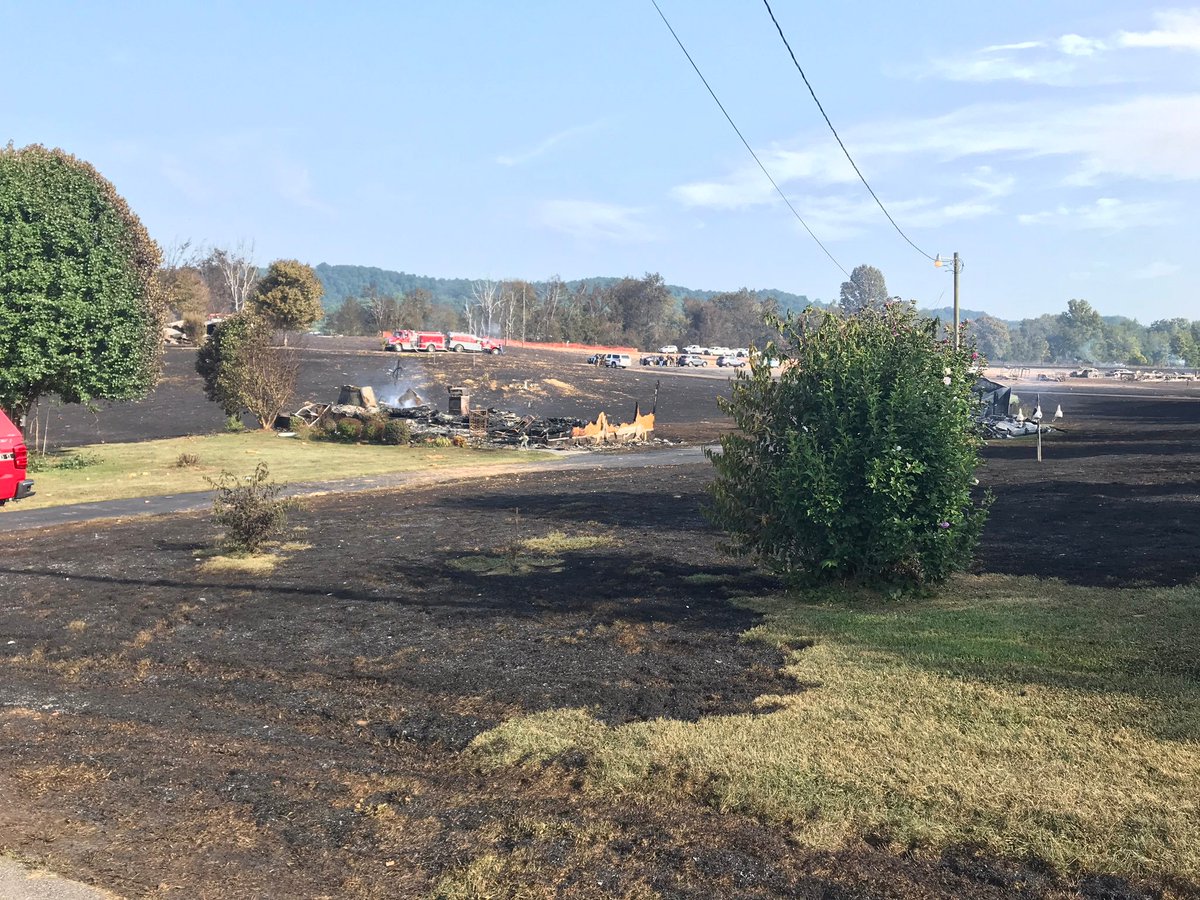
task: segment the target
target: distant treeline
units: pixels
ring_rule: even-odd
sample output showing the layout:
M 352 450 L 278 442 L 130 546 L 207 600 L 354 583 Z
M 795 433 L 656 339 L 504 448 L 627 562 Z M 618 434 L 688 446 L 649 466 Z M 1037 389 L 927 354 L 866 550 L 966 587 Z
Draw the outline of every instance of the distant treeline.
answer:
M 372 267 L 321 263 L 315 268 L 325 288 L 324 302 L 327 310 L 333 311 L 348 297 L 362 298 L 373 292 L 386 296 L 400 297 L 418 290 L 427 292 L 432 303 L 462 310 L 473 298 L 474 286 L 478 280 L 430 277 Z M 782 310 L 801 311 L 813 302 L 806 296 L 778 290 L 757 289 L 749 292 L 760 302 L 772 297 Z M 553 283 L 565 284 L 569 290 L 611 287 L 624 279 L 614 277 L 596 277 L 563 282 L 556 278 L 545 281 L 525 282 L 538 289 L 543 289 Z M 719 291 L 699 290 L 676 285 L 664 285 L 670 295 L 680 301 L 689 298 L 708 300 L 720 295 Z
M 538 282 L 431 278 L 376 268 L 321 264 L 315 268 L 325 287 L 326 331 L 344 334 L 372 334 L 396 328 L 467 329 L 507 338 L 542 341 L 632 345 L 647 349 L 669 343 L 736 346 L 763 345 L 773 335 L 763 322 L 764 315 L 800 311 L 811 305 L 826 306 L 803 295 L 768 290 L 704 291 L 666 284 L 657 273 L 638 278 L 595 278 L 566 282 L 556 278 Z M 1063 313 L 1010 322 L 971 309 L 959 313 L 982 355 L 991 362 L 1200 366 L 1200 323 L 1181 319 L 1159 320 L 1146 325 L 1125 317 L 1103 317 L 1084 300 L 1072 299 Z M 950 322 L 951 309 L 923 310 L 925 315 Z
M 469 282 L 469 296 L 458 307 L 436 302 L 431 292 L 419 286 L 400 294 L 386 294 L 371 283 L 360 296 L 351 295 L 326 317 L 325 330 L 341 334 L 370 334 L 401 328 L 426 328 L 444 330 L 461 328 L 478 333 L 512 339 L 589 344 L 628 345 L 645 348 L 688 343 L 764 346 L 772 335 L 764 320 L 768 314 L 782 314 L 782 309 L 773 297 L 746 290 L 677 299 L 657 273 L 639 278 L 608 279 L 571 283 L 555 280 L 535 284 L 519 280 Z

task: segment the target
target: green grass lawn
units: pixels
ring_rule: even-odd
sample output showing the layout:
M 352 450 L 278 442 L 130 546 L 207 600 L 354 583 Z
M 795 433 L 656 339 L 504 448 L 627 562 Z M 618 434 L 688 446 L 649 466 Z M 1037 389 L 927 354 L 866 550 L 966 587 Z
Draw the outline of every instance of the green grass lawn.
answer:
M 1063 874 L 1094 871 L 1200 880 L 1200 587 L 1116 590 L 1067 586 L 1053 581 L 989 576 L 956 578 L 935 600 L 834 602 L 816 595 L 746 600 L 766 617 L 746 638 L 784 647 L 799 689 L 792 695 L 760 698 L 761 713 L 708 718 L 694 723 L 664 720 L 609 727 L 581 708 L 553 711 L 512 720 L 476 738 L 471 750 L 483 766 L 544 765 L 566 751 L 583 752 L 588 790 L 646 802 L 683 791 L 718 808 L 746 812 L 780 824 L 813 847 L 835 847 L 861 838 L 883 839 L 896 849 L 928 852 L 965 843 L 1011 857 L 1045 860 Z
M 259 462 L 267 463 L 273 481 L 306 482 L 446 467 L 494 466 L 548 458 L 547 454 L 473 450 L 450 447 L 361 445 L 279 438 L 272 432 L 249 432 L 240 434 L 218 434 L 120 444 L 99 444 L 77 448 L 49 457 L 44 468 L 33 473 L 36 495 L 19 503 L 19 509 L 32 509 L 72 503 L 164 495 L 210 489 L 205 477 L 214 477 L 227 470 L 239 475 L 251 473 Z M 179 465 L 182 455 L 195 457 L 195 464 Z

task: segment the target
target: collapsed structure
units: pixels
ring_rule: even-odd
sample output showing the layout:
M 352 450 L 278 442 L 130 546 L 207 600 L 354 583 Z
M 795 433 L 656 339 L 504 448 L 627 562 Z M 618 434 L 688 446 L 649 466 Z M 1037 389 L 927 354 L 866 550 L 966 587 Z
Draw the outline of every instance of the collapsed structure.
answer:
M 413 437 L 456 438 L 501 446 L 560 448 L 625 444 L 650 440 L 654 430 L 654 413 L 643 414 L 636 407 L 633 423 L 613 425 L 602 411 L 592 423 L 576 417 L 543 417 L 524 415 L 501 409 L 471 410 L 468 395 L 460 388 L 450 388 L 449 412 L 443 412 L 410 387 L 392 403 L 379 402 L 372 388 L 344 384 L 339 393 L 338 402 L 333 404 L 305 403 L 289 417 L 281 417 L 280 427 L 290 427 L 294 418 L 310 427 L 323 426 L 353 418 L 365 424 L 371 418 L 381 415 L 405 421 Z
M 1035 434 L 1048 432 L 1052 430 L 1050 426 L 1025 417 L 1019 406 L 1014 416 L 1010 411 L 1016 398 L 1009 387 L 981 376 L 973 386 L 972 390 L 978 401 L 977 421 L 985 438 L 1009 438 Z

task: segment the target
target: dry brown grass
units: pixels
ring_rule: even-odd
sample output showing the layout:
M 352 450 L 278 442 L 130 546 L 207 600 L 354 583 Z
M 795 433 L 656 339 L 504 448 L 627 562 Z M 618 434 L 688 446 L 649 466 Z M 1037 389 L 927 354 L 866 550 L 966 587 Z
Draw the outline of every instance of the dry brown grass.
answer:
M 662 720 L 609 727 L 583 710 L 555 710 L 511 721 L 477 738 L 472 750 L 483 765 L 545 764 L 569 750 L 587 760 L 587 784 L 598 793 L 653 802 L 683 791 L 720 809 L 746 812 L 785 825 L 810 848 L 835 848 L 866 835 L 901 850 L 930 851 L 957 844 L 979 846 L 1004 856 L 1043 859 L 1062 872 L 1096 871 L 1200 880 L 1200 587 L 1134 591 L 1075 588 L 1052 582 L 995 577 L 959 579 L 938 599 L 900 605 L 805 603 L 787 597 L 755 602 L 768 618 L 750 637 L 792 648 L 787 669 L 808 690 L 759 700 L 769 713 L 714 717 L 695 722 Z

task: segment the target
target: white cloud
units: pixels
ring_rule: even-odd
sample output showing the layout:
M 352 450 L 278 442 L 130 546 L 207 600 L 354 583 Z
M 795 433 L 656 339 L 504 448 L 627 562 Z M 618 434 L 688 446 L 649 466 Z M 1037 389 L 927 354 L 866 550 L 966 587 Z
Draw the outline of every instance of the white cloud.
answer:
M 544 226 L 582 239 L 627 242 L 656 240 L 653 230 L 642 221 L 645 209 L 599 202 L 572 200 L 554 200 L 544 202 L 539 209 L 539 221 Z
M 501 155 L 496 158 L 497 164 L 508 167 L 524 164 L 545 155 L 555 147 L 571 139 L 594 131 L 601 127 L 604 122 L 598 121 L 588 124 L 569 128 L 552 134 L 530 149 L 519 153 L 508 155 Z
M 1091 204 L 1075 207 L 1059 206 L 1054 209 L 1035 213 L 1018 215 L 1018 221 L 1024 225 L 1050 225 L 1074 229 L 1115 231 L 1160 224 L 1167 220 L 1167 205 L 1156 202 L 1126 202 L 1116 198 L 1102 197 Z
M 954 57 L 932 62 L 925 73 L 952 81 L 967 82 L 988 82 L 1009 80 L 1056 85 L 1069 83 L 1077 67 L 1073 62 L 1056 58 L 1040 59 L 1017 58 L 1006 55 L 995 55 L 987 51 L 981 51 L 984 55 Z
M 1142 280 L 1147 280 L 1167 277 L 1180 271 L 1182 267 L 1180 265 L 1159 260 L 1151 263 L 1134 273 L 1132 277 Z
M 750 161 L 720 181 L 704 181 L 688 183 L 672 188 L 671 195 L 686 206 L 727 209 L 741 209 L 774 201 L 778 196 L 768 179 L 757 165 Z M 772 177 L 779 186 L 796 181 L 831 184 L 856 182 L 857 177 L 845 157 L 835 145 L 823 142 L 801 150 L 774 148 L 757 154 Z
M 1003 175 L 996 173 L 992 166 L 983 165 L 976 168 L 974 172 L 964 178 L 965 183 L 981 192 L 985 198 L 996 198 L 1011 194 L 1016 184 L 1016 178 L 1011 175 Z
M 1072 56 L 1091 56 L 1107 47 L 1105 42 L 1098 39 L 1089 38 L 1076 34 L 1067 34 L 1060 37 L 1055 44 L 1062 53 Z
M 1200 51 L 1200 10 L 1175 10 L 1156 13 L 1154 19 L 1157 29 L 1146 32 L 1121 32 L 1118 36 L 1118 44 L 1127 47 L 1181 49 L 1185 50 Z
M 871 125 L 856 129 L 849 142 L 857 157 L 909 154 L 946 161 L 968 157 L 1026 158 L 1060 156 L 1073 159 L 1089 182 L 1107 175 L 1150 180 L 1200 180 L 1200 94 L 1169 95 L 1148 95 L 1111 103 L 1072 106 L 1058 102 L 969 106 L 937 118 Z
M 936 118 L 870 123 L 842 130 L 848 146 L 895 216 L 902 207 L 873 173 L 886 167 L 898 169 L 914 159 L 923 169 L 974 158 L 981 162 L 963 179 L 977 194 L 956 200 L 969 205 L 974 215 L 982 215 L 994 199 L 1013 193 L 1016 177 L 998 173 L 995 164 L 1015 164 L 1032 158 L 1063 157 L 1074 170 L 1064 183 L 1075 185 L 1093 184 L 1108 178 L 1171 181 L 1200 180 L 1200 94 L 1135 97 L 1124 101 L 1083 106 L 1040 102 L 967 107 Z M 783 190 L 800 186 L 812 193 L 814 187 L 856 183 L 856 178 L 834 143 L 819 138 L 810 145 L 763 154 L 763 162 Z M 682 184 L 670 194 L 688 208 L 742 209 L 778 202 L 771 185 L 752 161 L 719 178 Z M 831 223 L 840 233 L 865 218 L 841 213 Z M 927 197 L 909 209 L 915 215 L 927 215 L 939 202 Z M 812 197 L 796 207 L 807 220 Z
M 1044 42 L 1040 41 L 1027 41 L 1007 44 L 992 45 L 984 48 L 979 52 L 985 53 L 989 53 L 1019 50 L 1024 50 L 1040 48 L 1045 46 Z
M 277 192 L 281 197 L 299 207 L 329 214 L 334 212 L 333 208 L 315 197 L 311 173 L 307 166 L 290 160 L 278 159 L 272 169 L 271 176 Z

